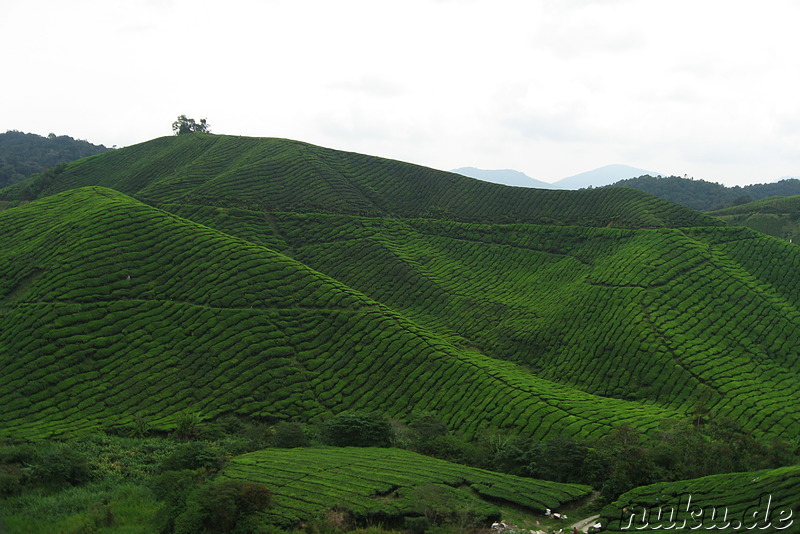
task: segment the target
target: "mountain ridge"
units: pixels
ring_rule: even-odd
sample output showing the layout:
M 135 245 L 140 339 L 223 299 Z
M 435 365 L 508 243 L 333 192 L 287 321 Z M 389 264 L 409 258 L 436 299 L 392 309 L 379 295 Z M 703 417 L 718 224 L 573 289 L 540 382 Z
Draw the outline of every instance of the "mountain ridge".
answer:
M 306 282 L 286 283 L 283 295 L 273 278 L 288 268 L 299 281 L 313 271 L 329 281 L 325 299 L 340 302 L 365 299 L 384 321 L 406 325 L 393 333 L 401 339 L 410 329 L 428 339 L 438 362 L 454 357 L 458 364 L 505 377 L 491 388 L 521 383 L 514 405 L 502 408 L 488 393 L 486 418 L 468 419 L 441 399 L 427 406 L 451 409 L 446 420 L 470 434 L 491 421 L 501 427 L 529 408 L 522 391 L 549 398 L 552 411 L 535 416 L 524 426 L 530 433 L 563 431 L 576 436 L 598 435 L 625 412 L 638 415 L 637 425 L 651 432 L 664 417 L 687 417 L 700 404 L 719 416 L 740 419 L 749 430 L 760 434 L 800 432 L 800 423 L 791 409 L 800 394 L 792 379 L 798 369 L 790 351 L 798 336 L 800 287 L 785 269 L 800 268 L 797 248 L 744 229 L 724 227 L 722 221 L 627 188 L 574 191 L 549 191 L 505 187 L 391 160 L 330 150 L 294 141 L 194 134 L 167 138 L 75 162 L 48 181 L 33 179 L 1 192 L 7 202 L 20 204 L 26 195 L 57 194 L 1 212 L 6 217 L 54 217 L 41 207 L 60 199 L 65 220 L 77 217 L 64 206 L 82 204 L 74 190 L 96 202 L 109 195 L 141 217 L 171 216 L 162 232 L 186 235 L 174 241 L 194 243 L 214 233 L 214 247 L 253 257 L 242 265 L 263 270 L 253 277 L 278 296 L 262 297 L 242 278 L 231 281 L 208 268 L 221 262 L 205 252 L 160 258 L 146 255 L 138 237 L 123 234 L 115 219 L 61 224 L 67 234 L 91 224 L 106 240 L 112 227 L 119 245 L 138 247 L 123 257 L 140 262 L 147 272 L 162 270 L 179 274 L 146 279 L 145 285 L 115 275 L 117 258 L 107 257 L 115 241 L 80 248 L 85 256 L 66 255 L 63 280 L 81 280 L 77 287 L 61 284 L 46 301 L 91 306 L 91 299 L 111 295 L 123 316 L 132 302 L 165 294 L 170 303 L 143 303 L 170 315 L 179 313 L 195 319 L 212 294 L 228 304 L 215 313 L 276 314 L 274 303 L 289 302 L 291 330 L 307 319 L 330 333 L 342 312 L 318 309 Z M 3 289 L 10 313 L 17 314 L 27 293 L 46 295 L 54 274 L 34 258 L 34 242 L 17 242 L 6 254 L 8 284 Z M 322 351 L 330 339 L 277 334 L 279 351 Z M 319 404 L 307 397 L 309 418 L 347 404 Z M 97 280 L 82 278 L 75 269 L 92 270 L 96 255 L 103 260 Z M 315 364 L 286 367 L 292 377 L 310 376 Z M 297 400 L 288 393 L 273 404 L 297 411 Z M 603 417 L 582 411 L 592 403 L 603 407 Z M 150 230 L 132 225 L 132 235 L 153 237 Z M 249 413 L 265 413 L 256 400 Z M 103 187 L 126 189 L 138 199 Z M 344 340 L 359 330 L 332 336 Z M 234 262 L 226 270 L 246 272 Z M 451 376 L 444 366 L 434 376 Z M 158 266 L 169 258 L 175 265 Z M 781 269 L 771 261 L 780 256 Z
M 70 164 L 64 172 L 49 182 L 42 178 L 28 180 L 0 191 L 0 200 L 10 201 L 28 199 L 86 185 L 99 185 L 115 189 L 150 203 L 185 203 L 260 210 L 343 213 L 369 216 L 440 218 L 471 222 L 528 223 L 637 227 L 720 225 L 720 221 L 634 190 L 560 191 L 512 188 L 398 161 L 323 148 L 297 141 L 269 138 L 245 138 L 204 134 L 161 138 Z M 303 182 L 303 189 L 297 187 L 297 181 Z
M 509 186 L 572 190 L 607 186 L 625 177 L 632 177 L 655 173 L 631 166 L 619 164 L 612 164 L 550 182 L 546 182 L 534 179 L 519 171 L 510 169 L 498 170 L 488 170 L 471 167 L 464 167 L 452 170 L 453 172 L 485 181 Z
M 638 177 L 613 183 L 612 187 L 628 187 L 640 190 L 699 211 L 715 211 L 776 196 L 793 196 L 800 195 L 800 179 L 785 179 L 777 182 L 728 187 L 718 183 L 672 176 L 661 176 L 643 175 Z

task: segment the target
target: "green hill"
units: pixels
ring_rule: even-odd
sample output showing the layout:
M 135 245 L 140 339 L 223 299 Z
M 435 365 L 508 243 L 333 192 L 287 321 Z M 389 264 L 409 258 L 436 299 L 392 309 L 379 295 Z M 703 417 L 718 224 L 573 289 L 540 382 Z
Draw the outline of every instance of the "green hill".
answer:
M 572 192 L 509 188 L 399 162 L 325 149 L 298 142 L 195 134 L 161 139 L 76 162 L 48 181 L 32 180 L 2 191 L 2 198 L 17 204 L 29 195 L 65 192 L 0 213 L 8 229 L 2 249 L 4 334 L 0 343 L 9 371 L 2 386 L 13 406 L 5 415 L 10 431 L 42 436 L 144 415 L 167 426 L 180 410 L 198 410 L 210 417 L 227 411 L 270 419 L 317 418 L 348 408 L 380 409 L 401 417 L 418 408 L 440 412 L 449 425 L 470 435 L 489 425 L 544 437 L 560 433 L 581 438 L 603 435 L 622 420 L 647 432 L 663 418 L 701 414 L 734 419 L 758 435 L 800 436 L 798 367 L 800 282 L 794 274 L 800 265 L 797 248 L 740 228 L 724 228 L 721 221 L 625 188 Z M 156 209 L 105 188 L 68 189 L 88 184 L 114 187 L 160 208 Z M 48 404 L 45 393 L 56 384 L 68 404 Z M 48 368 L 26 387 L 21 380 L 30 367 Z M 111 370 L 122 375 L 103 383 Z M 230 379 L 233 392 L 219 392 Z M 97 402 L 111 391 L 114 401 Z M 117 391 L 128 383 L 135 393 Z
M 510 505 L 542 516 L 547 508 L 553 509 L 588 495 L 591 487 L 542 481 L 471 468 L 397 449 L 355 448 L 301 448 L 297 449 L 267 449 L 232 458 L 218 478 L 222 480 L 237 479 L 264 484 L 273 490 L 273 508 L 268 512 L 270 521 L 277 525 L 292 526 L 320 515 L 326 510 L 335 509 L 343 512 L 360 522 L 379 521 L 402 525 L 398 520 L 404 517 L 427 516 L 458 511 L 479 524 L 487 524 L 502 517 L 497 504 Z
M 0 135 L 0 189 L 16 183 L 43 171 L 50 167 L 108 151 L 103 145 L 95 145 L 83 140 L 77 140 L 67 136 L 57 136 L 51 133 L 47 138 L 35 134 L 16 131 L 7 131 Z
M 612 187 L 624 187 L 636 189 L 684 206 L 701 211 L 712 211 L 777 196 L 792 196 L 800 194 L 800 180 L 794 178 L 786 179 L 773 183 L 769 183 L 727 187 L 719 183 L 672 176 L 666 177 L 645 175 L 636 178 L 632 178 L 613 183 Z
M 643 429 L 655 427 L 660 419 L 678 414 L 671 410 L 590 395 L 520 371 L 516 366 L 456 347 L 386 307 L 282 254 L 229 236 L 140 203 L 120 193 L 99 187 L 76 189 L 0 212 L 0 224 L 6 230 L 0 255 L 0 368 L 1 438 L 62 436 L 123 424 L 140 416 L 158 427 L 169 428 L 179 413 L 190 410 L 211 418 L 225 413 L 253 416 L 268 421 L 298 418 L 314 420 L 347 409 L 371 409 L 402 418 L 416 410 L 436 411 L 451 426 L 469 435 L 490 424 L 544 437 L 559 435 L 589 436 L 606 434 L 613 426 L 626 422 Z
M 800 195 L 792 197 L 780 197 L 770 198 L 712 212 L 712 214 L 732 226 L 745 226 L 766 234 L 800 244 Z
M 796 532 L 797 517 L 793 515 L 800 507 L 800 466 L 769 470 L 726 474 L 670 483 L 662 483 L 641 487 L 626 493 L 603 511 L 606 525 L 605 532 L 614 533 L 660 529 L 684 533 L 708 530 L 735 533 L 759 531 L 773 532 L 777 531 Z
M 262 211 L 320 212 L 382 217 L 414 218 L 419 217 L 478 222 L 505 223 L 517 222 L 595 226 L 647 227 L 717 225 L 721 222 L 698 213 L 630 189 L 605 189 L 575 192 L 512 188 L 397 161 L 327 149 L 295 141 L 198 134 L 162 138 L 74 163 L 53 181 L 33 180 L 6 190 L 0 195 L 0 200 L 31 199 L 77 187 L 98 185 L 114 189 L 151 204 L 206 205 Z
M 451 430 L 438 445 L 458 459 L 458 447 L 473 447 L 500 469 L 535 475 L 543 457 L 576 469 L 608 497 L 640 483 L 722 471 L 713 465 L 692 466 L 691 474 L 669 467 L 705 443 L 734 467 L 753 457 L 761 468 L 789 462 L 800 434 L 800 358 L 800 248 L 722 219 L 749 212 L 700 213 L 631 189 L 617 188 L 571 192 L 511 188 L 391 160 L 331 150 L 293 141 L 193 134 L 161 139 L 87 158 L 0 191 L 0 427 L 0 441 L 55 440 L 145 427 L 160 434 L 196 417 L 223 422 L 245 418 L 250 430 L 282 421 L 318 424 L 347 409 L 408 421 L 427 413 Z M 417 496 L 431 496 L 468 507 L 486 520 L 501 506 L 527 513 L 585 496 L 587 488 L 516 479 L 392 450 L 312 449 L 256 452 L 229 460 L 221 477 L 262 482 L 276 494 L 272 520 L 287 527 L 336 506 L 365 521 L 419 515 Z M 638 488 L 613 505 L 630 508 L 669 500 L 689 491 L 704 496 L 703 507 L 723 502 L 738 514 L 759 490 L 773 491 L 777 499 L 796 505 L 796 467 Z M 13 446 L 0 464 L 0 492 L 39 491 Z M 615 454 L 646 457 L 661 473 L 621 473 L 628 459 Z M 730 436 L 761 450 L 746 455 L 717 436 Z

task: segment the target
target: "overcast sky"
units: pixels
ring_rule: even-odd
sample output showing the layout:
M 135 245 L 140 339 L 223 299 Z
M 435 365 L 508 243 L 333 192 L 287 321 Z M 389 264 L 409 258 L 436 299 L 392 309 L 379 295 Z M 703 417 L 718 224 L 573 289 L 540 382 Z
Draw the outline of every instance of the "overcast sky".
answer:
M 465 166 L 493 169 L 513 168 L 546 182 L 618 162 L 662 173 L 684 175 L 730 184 L 765 182 L 800 173 L 800 68 L 798 34 L 800 3 L 795 0 L 519 0 L 334 0 L 96 0 L 0 0 L 0 44 L 3 78 L 0 88 L 0 132 L 12 129 L 46 135 L 51 132 L 120 148 L 171 133 L 171 123 L 179 114 L 208 119 L 213 133 L 291 138 L 329 147 L 398 159 L 445 170 Z

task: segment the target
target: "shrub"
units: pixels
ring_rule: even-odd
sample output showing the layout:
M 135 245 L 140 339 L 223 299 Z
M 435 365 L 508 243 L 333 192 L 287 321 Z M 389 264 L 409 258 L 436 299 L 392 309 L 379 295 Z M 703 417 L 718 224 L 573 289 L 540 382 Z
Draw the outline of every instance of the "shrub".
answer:
M 50 447 L 41 452 L 32 467 L 32 479 L 38 482 L 60 486 L 65 485 L 78 485 L 88 481 L 91 476 L 88 459 L 84 456 L 65 444 L 59 444 Z
M 16 445 L 0 446 L 0 464 L 18 464 L 20 465 L 33 463 L 33 462 L 37 455 L 37 450 L 33 445 L 25 444 L 20 445 Z
M 420 516 L 418 517 L 405 517 L 404 522 L 405 528 L 411 531 L 416 534 L 420 534 L 425 532 L 431 527 L 431 523 L 427 516 Z
M 205 442 L 189 442 L 180 446 L 163 460 L 161 467 L 161 471 L 171 471 L 203 469 L 211 471 L 219 469 L 224 462 L 221 452 L 217 447 Z
M 232 532 L 243 519 L 270 506 L 272 495 L 269 489 L 259 484 L 240 480 L 226 480 L 226 481 L 210 483 L 202 486 L 192 493 L 187 500 L 186 509 L 175 521 L 175 532 Z
M 446 435 L 448 431 L 447 425 L 440 419 L 436 415 L 429 412 L 423 412 L 414 416 L 408 426 L 415 432 L 417 440 L 425 442 L 432 440 L 440 436 Z
M 185 440 L 190 439 L 195 436 L 202 418 L 199 413 L 195 412 L 184 411 L 177 414 L 176 421 L 175 435 L 180 439 L 184 439 Z
M 195 471 L 187 470 L 167 471 L 155 476 L 150 483 L 151 488 L 156 498 L 164 503 L 157 514 L 156 521 L 160 532 L 173 532 L 177 516 L 182 514 L 186 508 L 187 495 L 201 482 L 201 476 Z
M 392 431 L 388 420 L 377 414 L 357 412 L 344 412 L 330 419 L 323 424 L 322 431 L 323 440 L 330 445 L 336 446 L 387 447 L 391 445 Z
M 275 425 L 272 439 L 272 443 L 275 447 L 282 448 L 304 447 L 309 445 L 310 441 L 303 426 L 299 423 L 286 422 L 282 422 Z
M 22 489 L 22 479 L 23 475 L 21 469 L 15 466 L 0 465 L 0 496 L 16 495 Z

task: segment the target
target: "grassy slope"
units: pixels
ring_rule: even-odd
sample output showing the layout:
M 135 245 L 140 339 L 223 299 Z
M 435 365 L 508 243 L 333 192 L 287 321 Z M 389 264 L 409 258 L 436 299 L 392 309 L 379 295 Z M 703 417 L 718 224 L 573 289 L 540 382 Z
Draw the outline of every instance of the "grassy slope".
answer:
M 607 524 L 606 532 L 611 533 L 663 529 L 672 532 L 693 532 L 709 530 L 727 532 L 779 531 L 795 532 L 797 528 L 796 512 L 800 507 L 800 465 L 770 470 L 725 474 L 678 482 L 654 484 L 637 488 L 623 495 L 603 511 Z M 646 526 L 642 520 L 646 508 L 650 524 Z M 668 520 L 669 514 L 674 507 L 676 515 L 673 520 Z M 662 521 L 656 514 L 662 509 Z M 631 525 L 630 514 L 636 514 Z
M 422 515 L 428 507 L 435 509 L 440 507 L 472 509 L 488 515 L 499 514 L 493 502 L 508 503 L 539 513 L 586 496 L 590 487 L 541 481 L 472 468 L 420 455 L 406 450 L 365 448 L 299 448 L 295 449 L 269 449 L 242 455 L 231 460 L 220 475 L 220 479 L 240 479 L 264 484 L 273 491 L 273 508 L 268 512 L 274 523 L 290 526 L 313 517 L 330 508 L 344 509 L 358 519 L 391 520 L 404 516 Z
M 577 192 L 512 188 L 397 161 L 328 149 L 289 140 L 195 134 L 161 138 L 75 163 L 41 192 L 40 196 L 79 186 L 100 185 L 132 195 L 148 203 L 174 203 L 246 208 L 261 211 L 327 212 L 374 216 L 443 218 L 466 221 L 546 223 L 638 227 L 710 225 L 721 224 L 713 218 L 632 189 L 614 188 Z M 24 197 L 31 183 L 27 182 L 8 189 L 0 196 L 0 201 Z
M 794 409 L 800 397 L 796 380 L 800 289 L 794 273 L 800 262 L 796 251 L 739 229 L 600 229 L 611 221 L 632 226 L 718 224 L 715 219 L 623 189 L 567 192 L 506 188 L 403 163 L 324 149 L 292 141 L 196 135 L 160 139 L 75 163 L 51 185 L 51 191 L 96 182 L 128 191 L 173 213 L 290 256 L 341 281 L 462 347 L 476 347 L 484 354 L 521 363 L 551 384 L 561 382 L 568 398 L 576 388 L 591 394 L 630 400 L 646 399 L 685 413 L 701 403 L 717 416 L 731 416 L 753 430 L 797 436 L 800 428 Z M 581 222 L 590 227 L 519 224 L 506 226 L 412 218 L 421 215 L 467 219 Z M 10 199 L 25 188 L 4 191 Z M 494 412 L 489 419 L 510 424 Z M 340 213 L 286 213 L 290 210 Z
M 203 207 L 171 205 L 166 209 L 280 250 L 403 313 L 422 326 L 446 336 L 460 346 L 476 347 L 487 355 L 519 362 L 539 376 L 591 393 L 627 399 L 648 399 L 689 412 L 701 403 L 718 417 L 732 417 L 755 431 L 796 436 L 800 430 L 795 408 L 800 400 L 796 347 L 800 345 L 800 281 L 793 274 L 800 266 L 800 252 L 797 248 L 743 229 L 726 228 L 635 230 L 523 225 L 487 225 L 419 220 L 393 220 L 322 214 L 269 214 Z
M 421 409 L 437 411 L 451 426 L 470 434 L 484 426 L 512 427 L 543 438 L 552 435 L 599 436 L 623 421 L 647 430 L 673 411 L 589 395 L 521 372 L 513 365 L 457 348 L 369 298 L 285 256 L 149 207 L 115 191 L 98 187 L 77 189 L 1 212 L 0 225 L 6 230 L 0 250 L 0 394 L 2 438 L 59 436 L 143 417 L 155 425 L 169 426 L 178 412 L 191 409 L 209 417 L 228 411 L 267 418 L 313 418 L 350 408 L 376 409 L 399 417 Z
M 733 226 L 745 226 L 766 234 L 800 244 L 800 196 L 770 198 L 713 212 L 713 215 Z

